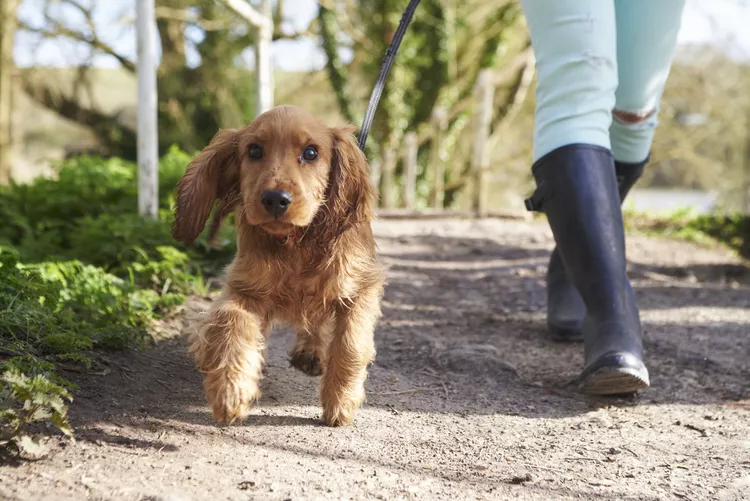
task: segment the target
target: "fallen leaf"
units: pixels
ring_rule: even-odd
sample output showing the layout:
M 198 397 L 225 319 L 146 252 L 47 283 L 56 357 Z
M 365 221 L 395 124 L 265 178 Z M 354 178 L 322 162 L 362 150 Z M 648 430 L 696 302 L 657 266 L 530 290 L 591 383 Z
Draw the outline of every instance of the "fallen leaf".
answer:
M 18 447 L 21 452 L 34 457 L 40 457 L 47 453 L 47 449 L 38 439 L 34 439 L 26 435 L 22 435 L 16 442 Z

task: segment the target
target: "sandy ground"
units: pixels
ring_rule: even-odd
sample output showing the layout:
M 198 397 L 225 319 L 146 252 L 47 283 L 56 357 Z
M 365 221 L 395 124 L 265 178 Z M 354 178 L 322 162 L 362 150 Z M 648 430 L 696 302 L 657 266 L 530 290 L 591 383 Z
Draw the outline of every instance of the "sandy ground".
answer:
M 293 337 L 285 331 L 274 332 L 262 399 L 245 423 L 221 428 L 212 422 L 201 391 L 201 378 L 186 355 L 181 314 L 165 325 L 177 333 L 160 342 L 153 351 L 111 356 L 109 375 L 82 378 L 70 414 L 78 435 L 75 444 L 50 438 L 51 453 L 45 459 L 0 467 L 0 500 L 186 500 L 455 499 L 750 500 L 750 275 L 727 251 L 656 238 L 629 236 L 630 269 L 646 328 L 645 345 L 653 386 L 633 399 L 583 397 L 571 383 L 582 364 L 582 345 L 556 344 L 546 337 L 544 271 L 552 239 L 544 222 L 476 221 L 379 221 L 375 225 L 383 261 L 390 266 L 383 318 L 376 332 L 378 354 L 367 383 L 368 401 L 351 427 L 332 429 L 320 425 L 315 380 L 289 368 L 287 357 Z M 194 298 L 187 309 L 205 308 L 210 299 Z

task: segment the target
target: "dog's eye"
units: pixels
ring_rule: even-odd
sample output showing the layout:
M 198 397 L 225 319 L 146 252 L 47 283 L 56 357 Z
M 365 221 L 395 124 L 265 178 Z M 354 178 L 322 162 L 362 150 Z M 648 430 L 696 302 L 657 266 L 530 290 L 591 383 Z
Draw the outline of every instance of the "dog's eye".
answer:
M 307 146 L 303 152 L 303 159 L 307 161 L 312 161 L 316 160 L 318 156 L 318 152 L 315 147 L 311 146 Z
M 263 152 L 262 148 L 258 145 L 251 145 L 249 149 L 249 158 L 256 160 L 262 159 L 263 156 Z

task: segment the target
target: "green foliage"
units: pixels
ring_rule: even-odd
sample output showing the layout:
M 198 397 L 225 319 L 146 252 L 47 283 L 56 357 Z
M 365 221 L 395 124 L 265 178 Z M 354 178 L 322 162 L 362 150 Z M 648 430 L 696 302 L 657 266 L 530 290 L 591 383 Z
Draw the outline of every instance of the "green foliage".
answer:
M 734 214 L 736 215 L 714 215 L 700 216 L 691 221 L 689 225 L 738 251 L 741 256 L 750 260 L 750 216 Z
M 521 9 L 519 3 L 505 0 L 454 2 L 422 0 L 406 32 L 383 88 L 378 110 L 373 121 L 366 152 L 369 159 L 379 161 L 383 174 L 380 188 L 383 204 L 398 203 L 397 185 L 403 172 L 403 162 L 398 157 L 405 133 L 413 131 L 422 139 L 418 152 L 419 166 L 427 166 L 431 144 L 429 135 L 433 113 L 438 107 L 447 112 L 449 117 L 442 145 L 445 182 L 449 186 L 446 201 L 450 205 L 457 191 L 463 188 L 468 167 L 471 127 L 467 127 L 472 111 L 471 103 L 478 75 L 482 69 L 500 69 L 526 47 L 527 31 L 521 22 Z M 318 19 L 323 49 L 327 56 L 326 72 L 342 115 L 349 120 L 366 107 L 372 87 L 381 70 L 383 59 L 404 13 L 405 3 L 392 0 L 358 0 L 344 4 L 336 3 L 319 9 Z M 417 205 L 426 205 L 430 189 L 431 170 L 428 166 L 417 173 Z M 509 86 L 497 92 L 498 112 L 493 115 L 493 126 L 503 117 L 502 111 L 516 94 Z M 354 52 L 350 63 L 344 64 L 339 51 L 343 46 Z
M 64 432 L 68 432 L 64 402 L 70 398 L 65 382 L 54 374 L 56 366 L 76 366 L 86 369 L 100 365 L 99 351 L 142 345 L 149 340 L 148 329 L 149 323 L 184 301 L 188 295 L 205 292 L 202 276 L 216 272 L 228 262 L 236 249 L 230 244 L 219 250 L 210 247 L 203 238 L 189 248 L 181 247 L 171 236 L 171 210 L 173 189 L 192 157 L 174 148 L 160 160 L 160 211 L 158 220 L 143 219 L 137 215 L 137 170 L 134 164 L 122 160 L 82 157 L 62 162 L 56 179 L 38 179 L 31 184 L 0 188 L 0 214 L 6 223 L 0 231 L 0 403 L 0 448 L 8 452 L 30 452 L 37 443 L 26 436 L 27 425 L 39 421 L 50 421 Z M 233 228 L 225 226 L 223 236 L 232 242 Z M 3 363 L 1 357 L 14 356 Z
M 318 20 L 319 20 L 322 48 L 326 55 L 326 70 L 340 110 L 344 118 L 351 123 L 359 123 L 361 113 L 355 113 L 353 95 L 349 81 L 348 68 L 342 61 L 338 45 L 340 37 L 340 32 L 335 11 L 321 4 L 319 8 Z
M 447 27 L 443 5 L 437 0 L 422 1 L 416 12 L 399 48 L 398 56 L 393 63 L 387 84 L 383 89 L 380 105 L 380 113 L 375 117 L 371 134 L 382 150 L 387 149 L 386 142 L 398 143 L 405 132 L 428 119 L 433 108 L 448 81 L 448 41 L 446 37 Z M 359 0 L 357 14 L 363 21 L 363 30 L 374 47 L 361 54 L 362 64 L 360 71 L 370 87 L 381 70 L 382 59 L 391 41 L 391 37 L 403 14 L 404 4 L 390 0 L 385 1 Z M 337 78 L 346 78 L 345 74 L 328 69 L 335 84 Z M 325 47 L 330 55 L 336 46 Z
M 640 230 L 647 233 L 677 238 L 704 245 L 720 243 L 727 246 L 738 253 L 743 258 L 750 259 L 750 216 L 738 214 L 731 215 L 719 214 L 696 214 L 692 209 L 683 209 L 664 215 L 656 215 L 625 210 L 624 213 L 626 226 L 630 229 Z
M 0 341 L 5 352 L 43 358 L 52 361 L 74 361 L 90 367 L 94 348 L 118 348 L 136 343 L 142 343 L 147 337 L 146 327 L 163 304 L 173 304 L 175 298 L 168 295 L 160 296 L 149 290 L 144 290 L 99 268 L 76 261 L 24 264 L 18 261 L 19 254 L 0 248 L 0 310 L 3 314 L 0 324 Z

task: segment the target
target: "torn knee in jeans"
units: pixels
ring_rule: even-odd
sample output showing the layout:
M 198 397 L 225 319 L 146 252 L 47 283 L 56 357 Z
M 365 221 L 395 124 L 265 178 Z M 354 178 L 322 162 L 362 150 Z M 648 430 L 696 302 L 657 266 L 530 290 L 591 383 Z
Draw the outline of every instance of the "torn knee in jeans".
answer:
M 613 117 L 622 124 L 627 125 L 635 125 L 646 121 L 656 113 L 656 108 L 642 110 L 644 111 L 632 112 L 615 109 L 612 112 Z
M 584 52 L 584 60 L 590 65 L 596 68 L 604 66 L 612 66 L 614 63 L 613 59 L 607 55 L 601 54 L 596 53 L 596 52 L 588 50 Z

